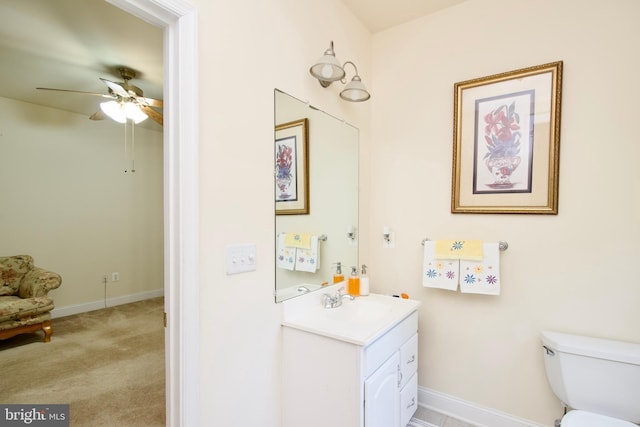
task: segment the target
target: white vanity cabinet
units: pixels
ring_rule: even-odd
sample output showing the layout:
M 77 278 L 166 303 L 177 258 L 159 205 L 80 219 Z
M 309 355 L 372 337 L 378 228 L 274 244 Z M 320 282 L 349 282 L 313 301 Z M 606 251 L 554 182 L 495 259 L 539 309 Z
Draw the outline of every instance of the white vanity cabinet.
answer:
M 367 304 L 376 298 L 385 303 L 400 305 L 387 320 L 378 319 L 370 324 L 356 315 L 350 315 L 351 322 L 341 330 L 339 324 L 331 324 L 334 309 L 321 309 L 316 319 L 306 321 L 304 316 L 283 321 L 282 395 L 283 409 L 282 413 L 283 427 L 405 427 L 417 408 L 418 315 L 417 310 L 419 303 L 411 301 L 390 301 L 384 296 L 375 296 Z M 326 331 L 320 325 L 323 317 L 329 319 Z M 354 333 L 352 328 L 370 328 L 366 331 Z M 364 325 L 352 325 L 361 321 Z M 337 317 L 343 315 L 335 311 Z
M 417 324 L 417 313 L 416 311 L 389 332 L 389 336 L 383 336 L 380 341 L 364 348 L 365 362 L 372 361 L 365 371 L 364 384 L 365 390 L 364 397 L 364 427 L 405 427 L 417 409 L 417 357 L 418 347 Z M 382 365 L 378 365 L 378 360 L 385 358 L 392 349 L 396 349 Z

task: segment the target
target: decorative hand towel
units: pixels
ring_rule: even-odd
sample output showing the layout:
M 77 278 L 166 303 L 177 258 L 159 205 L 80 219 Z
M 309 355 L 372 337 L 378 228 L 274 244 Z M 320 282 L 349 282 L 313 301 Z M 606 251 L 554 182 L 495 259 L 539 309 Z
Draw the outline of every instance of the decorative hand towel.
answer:
M 278 237 L 277 254 L 277 267 L 293 271 L 295 266 L 296 256 L 296 248 L 289 247 L 285 245 L 285 233 L 281 233 Z
M 483 243 L 484 259 L 480 261 L 460 260 L 460 284 L 461 292 L 466 293 L 472 293 L 492 295 L 500 295 L 500 268 L 499 264 L 500 252 L 498 243 Z
M 314 273 L 320 268 L 320 249 L 318 235 L 313 235 L 310 239 L 310 249 L 296 248 L 296 258 L 295 269 L 298 271 L 302 271 Z
M 425 241 L 424 246 L 424 252 L 422 278 L 423 287 L 430 287 L 457 291 L 458 285 L 458 274 L 460 261 L 448 259 L 437 259 L 435 256 L 435 242 L 431 241 Z
M 310 249 L 311 247 L 311 234 L 305 233 L 285 233 L 285 240 L 284 242 L 285 246 L 297 248 Z
M 483 259 L 483 248 L 482 241 L 478 240 L 437 240 L 435 243 L 435 258 L 440 259 L 460 259 L 480 261 Z

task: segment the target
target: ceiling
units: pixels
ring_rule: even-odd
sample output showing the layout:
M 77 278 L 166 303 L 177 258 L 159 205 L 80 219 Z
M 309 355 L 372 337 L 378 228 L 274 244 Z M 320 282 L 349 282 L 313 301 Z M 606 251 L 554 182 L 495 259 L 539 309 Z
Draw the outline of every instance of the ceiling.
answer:
M 138 76 L 129 82 L 143 89 L 145 97 L 162 99 L 163 71 L 163 37 L 162 30 L 128 14 L 103 0 L 0 0 L 0 96 L 90 116 L 97 111 L 103 98 L 76 93 L 35 90 L 37 86 L 107 94 L 107 89 L 100 77 L 117 82 L 122 82 L 118 68 L 125 66 L 136 71 Z M 457 4 L 466 0 L 340 0 L 374 33 Z M 161 128 L 151 120 L 146 120 L 143 126 Z
M 373 34 L 386 29 L 418 18 L 423 16 L 455 5 L 467 0 L 341 0 L 362 22 Z
M 136 71 L 138 75 L 129 82 L 143 89 L 145 97 L 162 99 L 163 73 L 163 33 L 161 29 L 146 23 L 101 0 L 0 0 L 0 97 L 4 97 L 60 109 L 88 116 L 96 112 L 104 98 L 82 94 L 36 90 L 36 87 L 58 88 L 107 94 L 108 90 L 99 77 L 116 82 L 123 82 L 117 68 L 125 66 Z M 139 126 L 161 129 L 153 120 L 147 120 Z

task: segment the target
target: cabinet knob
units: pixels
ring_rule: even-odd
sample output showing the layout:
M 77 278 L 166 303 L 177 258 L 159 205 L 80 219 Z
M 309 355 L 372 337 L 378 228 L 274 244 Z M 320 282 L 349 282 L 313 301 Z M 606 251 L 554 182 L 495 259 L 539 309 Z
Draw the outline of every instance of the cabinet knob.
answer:
M 407 405 L 407 409 L 408 409 L 415 405 L 415 397 L 412 397 L 411 402 Z
M 407 362 L 407 364 L 409 364 L 415 362 L 416 358 L 415 353 Z

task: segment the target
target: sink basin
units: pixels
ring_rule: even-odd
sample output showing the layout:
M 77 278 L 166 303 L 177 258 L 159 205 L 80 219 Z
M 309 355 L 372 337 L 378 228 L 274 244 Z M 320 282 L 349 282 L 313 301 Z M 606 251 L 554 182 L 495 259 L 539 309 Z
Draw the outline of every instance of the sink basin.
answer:
M 329 309 L 323 309 L 326 317 L 339 322 L 346 322 L 367 323 L 388 316 L 393 307 L 391 304 L 366 297 L 360 297 L 352 301 L 345 299 L 340 307 Z
M 376 294 L 358 297 L 353 300 L 344 299 L 341 306 L 334 308 L 324 308 L 321 302 L 321 292 L 316 292 L 315 295 L 308 295 L 284 302 L 282 325 L 360 345 L 367 345 L 382 335 L 393 326 L 418 309 L 420 302 Z

